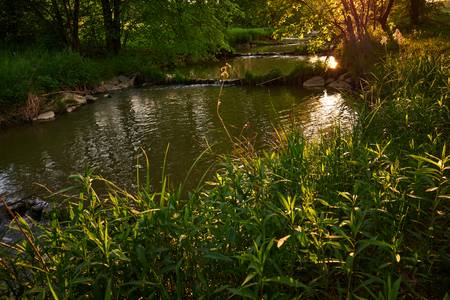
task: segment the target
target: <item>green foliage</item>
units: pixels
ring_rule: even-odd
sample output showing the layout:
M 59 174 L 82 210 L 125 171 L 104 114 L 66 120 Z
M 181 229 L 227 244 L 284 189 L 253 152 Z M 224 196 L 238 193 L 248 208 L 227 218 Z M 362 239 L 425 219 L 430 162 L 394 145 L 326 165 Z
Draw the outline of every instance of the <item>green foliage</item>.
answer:
M 145 159 L 146 175 L 138 175 L 137 192 L 130 194 L 110 182 L 89 173 L 75 178 L 80 183 L 75 198 L 68 198 L 59 211 L 54 211 L 49 226 L 42 226 L 39 238 L 33 236 L 26 221 L 18 218 L 17 224 L 27 238 L 11 248 L 1 248 L 0 293 L 18 298 L 45 298 L 52 294 L 54 298 L 138 298 L 144 295 L 153 298 L 212 298 L 287 299 L 296 298 L 443 299 L 449 289 L 449 220 L 450 178 L 448 78 L 448 58 L 419 55 L 388 59 L 375 74 L 366 96 L 374 107 L 360 114 L 360 120 L 351 135 L 342 134 L 339 129 L 325 133 L 321 141 L 307 142 L 298 131 L 277 131 L 273 149 L 254 156 L 241 143 L 234 156 L 226 157 L 220 170 L 202 187 L 185 195 L 181 188 L 171 189 L 165 176 L 156 192 L 152 191 L 146 179 L 149 163 Z M 102 186 L 108 193 L 98 194 L 93 187 Z
M 68 51 L 60 52 L 53 52 L 38 50 L 19 52 L 4 51 L 0 52 L 0 111 L 25 104 L 29 92 L 39 94 L 66 89 L 86 88 L 93 87 L 102 81 L 123 74 L 129 75 L 139 73 L 143 74 L 148 80 L 164 81 L 164 73 L 155 67 L 155 63 L 152 57 L 136 52 L 123 53 L 117 56 L 98 58 L 90 58 L 84 57 L 77 53 Z
M 222 49 L 229 49 L 225 39 L 225 28 L 238 8 L 230 1 L 224 1 L 197 1 L 193 3 L 186 1 L 161 1 L 149 2 L 137 1 L 137 5 L 133 11 L 135 15 L 135 25 L 130 29 L 128 46 L 134 48 L 148 48 L 159 62 L 171 62 L 179 60 L 195 61 L 204 60 L 212 57 Z
M 264 0 L 235 0 L 234 2 L 236 3 L 239 9 L 240 13 L 235 15 L 233 19 L 233 24 L 235 25 L 248 27 L 259 26 L 267 26 L 273 21 L 271 17 L 271 11 L 269 8 L 268 1 Z
M 449 133 L 448 128 L 443 124 L 448 124 L 450 118 L 447 104 L 449 96 L 448 81 L 448 69 L 449 59 L 444 55 L 416 55 L 419 53 L 415 51 L 410 53 L 404 53 L 401 60 L 394 57 L 388 57 L 380 68 L 374 71 L 375 83 L 370 86 L 368 98 L 376 107 L 371 116 L 373 120 L 366 126 L 367 134 L 373 135 L 375 139 L 385 138 L 394 139 L 402 145 L 406 145 L 413 140 L 417 143 L 413 148 L 414 150 L 419 145 L 428 145 L 427 141 L 433 142 L 429 136 L 439 138 L 442 145 Z M 376 116 L 383 115 L 383 118 Z M 391 129 L 386 132 L 386 128 Z

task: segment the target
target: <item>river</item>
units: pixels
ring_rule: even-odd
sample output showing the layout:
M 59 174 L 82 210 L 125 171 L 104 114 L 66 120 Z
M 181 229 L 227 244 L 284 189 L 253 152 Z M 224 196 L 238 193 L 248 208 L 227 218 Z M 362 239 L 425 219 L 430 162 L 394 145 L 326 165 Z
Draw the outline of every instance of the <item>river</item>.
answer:
M 202 159 L 190 181 L 193 186 L 204 170 L 217 161 L 220 154 L 229 153 L 231 146 L 216 111 L 221 86 L 211 85 L 161 86 L 126 90 L 113 94 L 111 99 L 102 98 L 93 104 L 85 106 L 73 113 L 63 115 L 53 122 L 31 124 L 0 131 L 0 194 L 16 198 L 47 194 L 42 185 L 54 191 L 72 184 L 68 178 L 70 174 L 82 173 L 89 169 L 129 189 L 133 189 L 136 178 L 137 157 L 144 148 L 150 158 L 152 184 L 157 185 L 161 174 L 165 151 L 168 145 L 167 172 L 173 182 L 180 182 L 194 161 L 204 149 L 211 147 L 212 151 Z M 258 150 L 269 147 L 275 127 L 296 126 L 309 138 L 317 137 L 319 133 L 337 122 L 348 128 L 354 117 L 352 106 L 337 92 L 322 90 L 310 91 L 292 86 L 254 87 L 228 86 L 223 89 L 221 100 L 220 113 L 231 135 L 249 139 Z M 288 63 L 296 62 L 294 57 Z

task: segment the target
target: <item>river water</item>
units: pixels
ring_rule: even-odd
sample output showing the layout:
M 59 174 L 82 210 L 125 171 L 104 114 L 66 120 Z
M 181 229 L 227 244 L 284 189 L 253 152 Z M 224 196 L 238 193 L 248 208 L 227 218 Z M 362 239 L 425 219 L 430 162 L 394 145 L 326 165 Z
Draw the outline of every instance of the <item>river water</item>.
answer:
M 167 162 L 167 172 L 173 182 L 181 181 L 194 161 L 205 148 L 212 147 L 212 151 L 202 159 L 190 181 L 193 186 L 204 170 L 217 161 L 220 154 L 229 153 L 231 144 L 224 130 L 216 111 L 221 86 L 195 86 L 164 86 L 126 90 L 113 94 L 111 99 L 102 98 L 93 104 L 82 107 L 74 113 L 62 115 L 54 122 L 32 124 L 0 131 L 0 194 L 18 198 L 33 195 L 43 195 L 47 194 L 41 184 L 54 191 L 70 184 L 69 175 L 84 172 L 89 169 L 129 189 L 133 189 L 136 177 L 136 158 L 144 148 L 151 161 L 151 183 L 156 186 L 161 176 L 165 150 L 169 147 Z M 275 128 L 294 124 L 310 138 L 315 138 L 319 133 L 337 122 L 349 128 L 355 115 L 351 106 L 339 93 L 321 90 L 309 91 L 296 87 L 247 87 L 229 86 L 222 90 L 220 113 L 231 135 L 248 138 L 258 150 L 269 146 Z

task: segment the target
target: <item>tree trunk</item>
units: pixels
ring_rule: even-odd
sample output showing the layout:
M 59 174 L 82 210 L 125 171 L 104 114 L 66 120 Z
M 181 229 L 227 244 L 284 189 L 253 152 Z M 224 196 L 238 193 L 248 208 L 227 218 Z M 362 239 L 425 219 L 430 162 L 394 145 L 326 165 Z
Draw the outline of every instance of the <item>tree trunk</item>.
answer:
M 79 28 L 79 18 L 80 4 L 80 0 L 74 0 L 73 14 L 72 21 L 72 25 L 71 42 L 72 50 L 77 51 L 81 50 L 80 49 Z
M 120 17 L 121 19 L 121 3 L 120 5 L 121 0 L 114 0 L 113 17 L 113 26 L 114 30 L 113 35 L 113 42 L 112 40 L 113 47 L 113 51 L 114 53 L 118 53 L 121 49 L 121 22 Z
M 51 0 L 52 5 L 52 9 L 54 14 L 54 22 L 56 26 L 58 34 L 63 41 L 65 46 L 68 46 L 69 42 L 68 36 L 66 30 L 64 23 L 64 20 L 56 0 Z
M 384 32 L 388 33 L 389 32 L 389 28 L 387 24 L 387 21 L 390 14 L 392 10 L 395 0 L 389 0 L 388 4 L 385 10 L 379 19 L 379 22 Z M 411 0 L 413 1 L 415 0 Z
M 120 51 L 121 45 L 120 34 L 121 36 L 120 9 L 120 0 L 113 0 L 113 7 L 111 7 L 110 0 L 102 0 L 102 7 L 105 32 L 106 50 L 116 54 Z
M 424 12 L 425 4 L 424 0 L 411 0 L 410 5 L 410 21 L 412 26 L 416 26 L 420 24 L 421 20 L 421 18 Z

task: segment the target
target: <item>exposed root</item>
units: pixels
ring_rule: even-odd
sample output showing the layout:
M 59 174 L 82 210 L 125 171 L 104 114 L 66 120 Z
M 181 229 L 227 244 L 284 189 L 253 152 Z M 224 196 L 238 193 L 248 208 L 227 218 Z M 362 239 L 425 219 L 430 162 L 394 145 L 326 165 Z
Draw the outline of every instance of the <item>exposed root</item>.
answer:
M 29 93 L 26 105 L 22 110 L 21 113 L 22 117 L 26 120 L 31 120 L 37 116 L 39 112 L 41 105 L 41 98 L 31 93 Z

